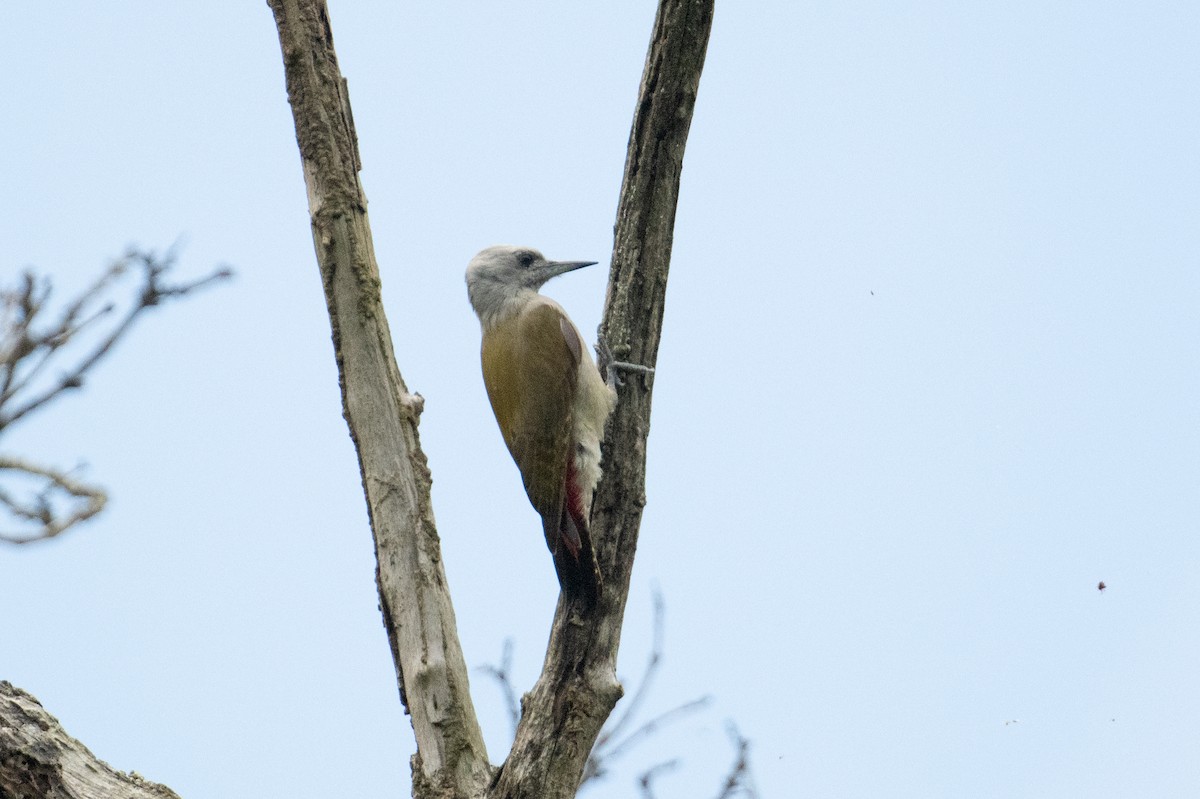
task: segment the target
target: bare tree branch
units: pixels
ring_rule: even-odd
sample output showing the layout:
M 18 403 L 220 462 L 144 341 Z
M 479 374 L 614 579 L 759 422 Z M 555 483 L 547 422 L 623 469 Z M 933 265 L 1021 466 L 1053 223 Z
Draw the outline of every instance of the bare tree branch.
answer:
M 0 485 L 0 503 L 14 518 L 37 525 L 32 532 L 8 532 L 0 529 L 0 541 L 17 545 L 54 537 L 69 528 L 94 516 L 103 509 L 107 501 L 106 493 L 98 487 L 85 484 L 60 471 L 37 465 L 21 459 L 0 455 L 0 471 L 12 471 L 40 479 L 41 488 L 30 497 L 17 497 Z M 56 492 L 74 501 L 66 511 L 56 508 L 53 496 Z
M 16 288 L 0 292 L 0 396 L 0 432 L 13 423 L 46 406 L 69 390 L 82 386 L 85 376 L 125 335 L 142 314 L 165 299 L 183 296 L 199 288 L 231 276 L 229 269 L 220 269 L 207 276 L 185 284 L 168 285 L 163 280 L 175 264 L 176 257 L 173 250 L 161 257 L 152 252 L 130 250 L 105 271 L 92 285 L 64 308 L 57 320 L 48 322 L 43 319 L 51 292 L 50 282 L 26 271 Z M 143 281 L 122 316 L 69 363 L 63 364 L 59 376 L 44 386 L 39 386 L 39 379 L 47 366 L 65 353 L 68 346 L 81 338 L 82 333 L 99 325 L 102 320 L 115 312 L 117 305 L 108 298 L 108 290 L 130 268 L 140 268 Z
M 307 189 L 315 249 L 326 298 L 346 420 L 358 457 L 375 547 L 380 605 L 394 660 L 401 697 L 409 713 L 418 749 L 412 760 L 413 795 L 420 797 L 478 797 L 493 776 L 470 695 L 468 675 L 458 636 L 430 498 L 431 478 L 417 430 L 424 399 L 408 391 L 399 369 L 380 295 L 381 281 L 369 229 L 366 200 L 358 175 L 360 164 L 347 87 L 338 65 L 328 11 L 323 0 L 268 0 L 276 21 L 285 70 L 285 77 Z
M 414 796 L 465 797 L 484 791 L 488 797 L 558 799 L 574 796 L 595 739 L 621 693 L 614 669 L 644 493 L 645 449 L 650 407 L 647 381 L 626 381 L 605 448 L 606 473 L 593 508 L 593 526 L 604 538 L 600 548 L 608 589 L 594 610 L 560 597 L 542 676 L 525 700 L 512 751 L 494 780 L 471 701 L 429 498 L 430 479 L 416 429 L 423 400 L 407 390 L 398 367 L 379 295 L 380 284 L 358 172 L 360 164 L 346 85 L 338 67 L 328 10 L 320 0 L 268 0 L 275 15 L 309 198 L 314 238 L 329 311 L 347 421 L 358 453 L 376 549 L 380 597 L 403 699 L 410 712 L 419 750 L 413 761 Z M 622 359 L 653 367 L 658 344 L 682 158 L 712 20 L 712 0 L 661 0 L 643 78 L 619 207 L 603 339 L 617 344 Z
M 149 308 L 230 276 L 226 268 L 184 284 L 168 284 L 165 279 L 177 260 L 173 249 L 163 255 L 132 249 L 104 270 L 89 286 L 55 314 L 51 308 L 52 289 L 50 281 L 27 270 L 12 287 L 0 290 L 0 433 L 72 390 L 81 387 L 87 375 L 129 331 L 136 320 Z M 67 472 L 14 456 L 0 455 L 0 470 L 7 473 L 0 487 L 0 507 L 20 530 L 0 530 L 0 543 L 21 544 L 52 538 L 101 512 L 108 498 L 100 487 L 84 483 Z M 140 270 L 141 282 L 123 303 L 117 300 L 122 276 Z M 14 487 L 23 481 L 33 481 L 33 488 Z M 57 376 L 47 374 L 56 366 Z

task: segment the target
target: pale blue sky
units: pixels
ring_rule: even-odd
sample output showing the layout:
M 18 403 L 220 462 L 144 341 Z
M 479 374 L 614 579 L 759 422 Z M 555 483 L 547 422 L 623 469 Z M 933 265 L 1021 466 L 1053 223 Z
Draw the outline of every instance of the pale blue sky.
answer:
M 722 725 L 731 718 L 754 743 L 753 766 L 763 797 L 1188 797 L 1200 795 L 1200 542 L 1200 5 L 1182 2 L 719 4 L 686 159 L 649 451 L 648 497 L 620 669 L 637 675 L 648 645 L 651 585 L 668 600 L 667 657 L 650 711 L 711 692 L 713 709 L 672 729 L 585 796 L 636 796 L 635 774 L 670 755 L 684 762 L 659 783 L 659 798 L 713 796 L 731 755 Z M 0 676 L 32 692 L 103 759 L 169 785 L 185 797 L 406 795 L 412 736 L 401 710 L 374 593 L 372 554 L 356 464 L 343 421 L 277 41 L 265 3 L 17 4 L 6 10 L 7 115 L 0 136 L 7 276 L 29 264 L 76 288 L 129 242 L 162 248 L 184 235 L 182 273 L 233 264 L 237 281 L 151 316 L 81 393 L 9 435 L 3 449 L 67 467 L 84 459 L 113 497 L 102 518 L 48 546 L 0 550 Z M 506 636 L 516 639 L 519 687 L 535 680 L 557 588 L 538 525 L 490 415 L 478 370 L 478 329 L 461 278 L 468 258 L 489 243 L 532 244 L 554 258 L 607 260 L 630 117 L 653 15 L 652 2 L 398 4 L 331 0 L 336 46 L 350 85 L 385 299 L 403 375 L 427 402 L 421 429 L 465 653 L 472 667 L 497 659 Z M 599 267 L 562 278 L 547 287 L 589 334 L 599 319 L 605 280 Z M 507 722 L 495 688 L 477 674 L 474 689 L 493 761 L 507 750 Z

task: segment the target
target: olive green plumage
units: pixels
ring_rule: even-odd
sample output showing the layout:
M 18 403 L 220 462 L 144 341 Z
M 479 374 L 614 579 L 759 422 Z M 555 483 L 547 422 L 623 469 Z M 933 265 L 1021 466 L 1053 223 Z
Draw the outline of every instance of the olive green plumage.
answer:
M 542 518 L 543 531 L 564 591 L 595 601 L 601 582 L 588 527 L 592 496 L 600 475 L 600 444 L 606 420 L 615 403 L 615 393 L 602 379 L 576 328 L 558 303 L 537 293 L 537 288 L 553 276 L 588 264 L 581 262 L 549 262 L 533 250 L 495 246 L 479 253 L 468 268 L 467 281 L 472 304 L 479 316 L 483 334 L 481 357 L 485 386 L 504 440 L 518 467 L 530 502 Z

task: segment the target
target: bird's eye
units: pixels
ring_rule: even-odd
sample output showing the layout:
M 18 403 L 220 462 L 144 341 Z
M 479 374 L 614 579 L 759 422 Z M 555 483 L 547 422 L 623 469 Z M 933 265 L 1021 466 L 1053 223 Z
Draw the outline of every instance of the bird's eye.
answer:
M 518 260 L 522 267 L 530 267 L 534 261 L 534 257 L 532 253 L 528 252 L 523 252 L 518 255 Z

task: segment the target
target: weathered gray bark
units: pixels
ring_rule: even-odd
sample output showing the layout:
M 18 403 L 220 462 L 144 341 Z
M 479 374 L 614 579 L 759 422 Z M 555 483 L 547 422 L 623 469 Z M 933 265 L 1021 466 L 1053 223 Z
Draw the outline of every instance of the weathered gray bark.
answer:
M 575 796 L 590 749 L 621 693 L 614 671 L 645 494 L 645 464 L 651 405 L 650 381 L 636 375 L 627 377 L 604 442 L 604 475 L 593 504 L 592 533 L 605 582 L 603 597 L 593 613 L 584 613 L 560 598 L 542 674 L 522 704 L 522 716 L 512 750 L 488 796 L 507 799 L 562 799 Z M 714 0 L 660 0 L 632 127 L 614 235 L 614 247 L 601 334 L 617 359 L 653 367 L 657 357 L 683 156 L 712 23 Z
M 327 302 L 347 424 L 357 450 L 377 556 L 377 580 L 381 606 L 397 672 L 401 696 L 409 712 L 419 750 L 412 763 L 415 796 L 478 797 L 492 774 L 469 692 L 467 671 L 460 647 L 431 506 L 429 473 L 416 430 L 423 399 L 408 392 L 395 360 L 390 333 L 380 298 L 380 282 L 366 212 L 366 199 L 360 183 L 357 142 L 344 81 L 338 67 L 326 5 L 318 0 L 270 0 L 281 42 L 287 86 L 309 198 L 314 243 Z
M 67 734 L 56 719 L 47 712 L 34 697 L 5 681 L 0 681 L 0 797 L 7 799 L 179 799 L 176 794 L 164 786 L 149 782 L 135 774 L 118 772 L 94 756 L 84 745 Z

